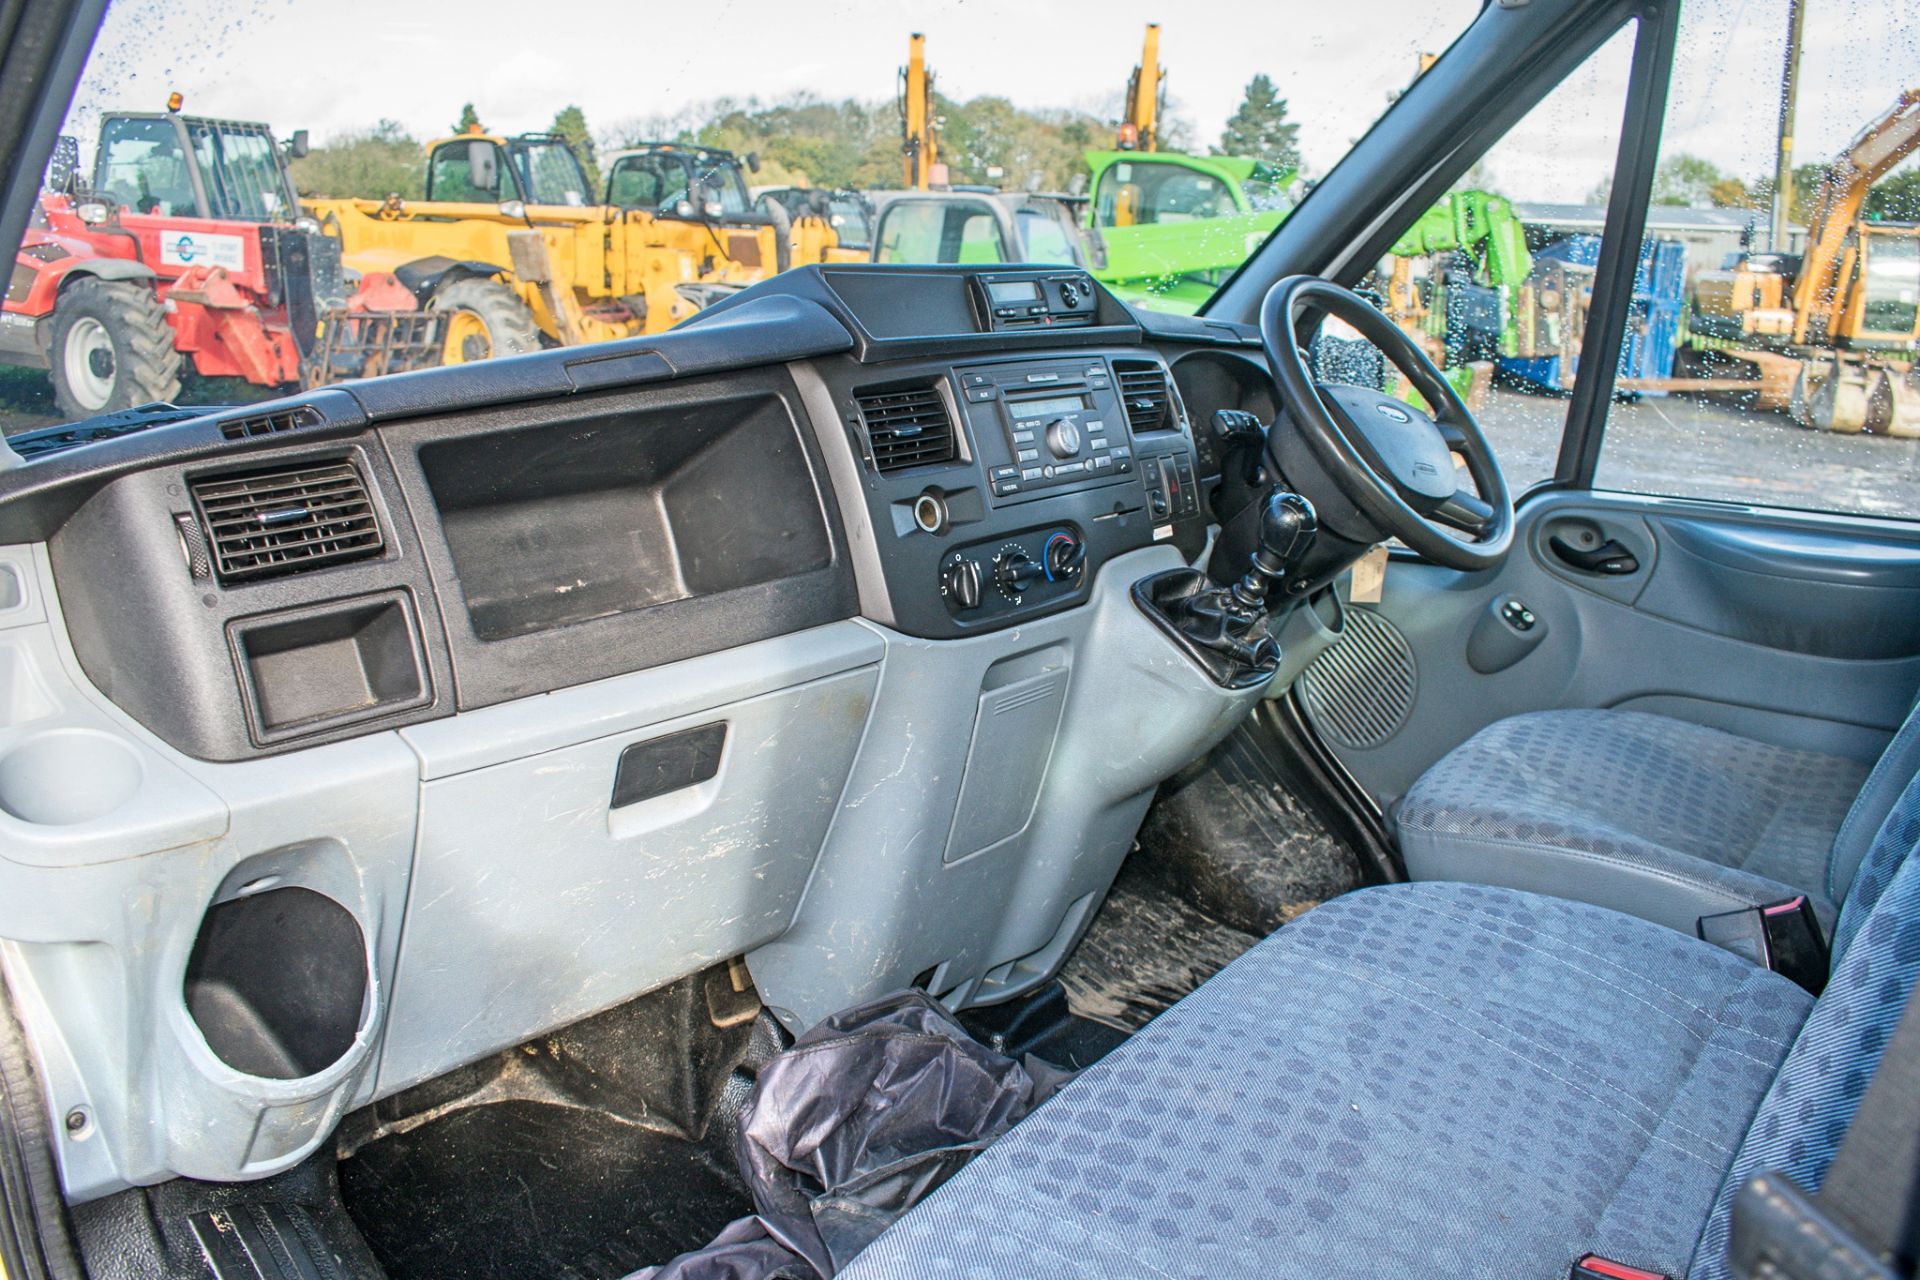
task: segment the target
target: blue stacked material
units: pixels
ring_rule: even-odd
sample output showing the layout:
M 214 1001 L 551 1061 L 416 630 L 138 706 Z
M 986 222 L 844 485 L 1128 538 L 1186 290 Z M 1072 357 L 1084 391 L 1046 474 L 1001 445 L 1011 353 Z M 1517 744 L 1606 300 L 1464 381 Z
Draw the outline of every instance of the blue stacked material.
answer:
M 1643 242 L 1618 372 L 1621 379 L 1656 380 L 1671 378 L 1681 337 L 1687 273 L 1685 244 L 1675 239 L 1650 239 Z M 1563 380 L 1560 356 L 1527 358 L 1502 357 L 1498 366 L 1509 375 L 1545 388 L 1559 391 L 1572 377 Z M 1571 235 L 1535 253 L 1536 264 L 1551 260 L 1589 268 L 1597 265 L 1601 243 L 1600 236 Z M 1643 395 L 1664 395 L 1662 391 L 1635 388 Z

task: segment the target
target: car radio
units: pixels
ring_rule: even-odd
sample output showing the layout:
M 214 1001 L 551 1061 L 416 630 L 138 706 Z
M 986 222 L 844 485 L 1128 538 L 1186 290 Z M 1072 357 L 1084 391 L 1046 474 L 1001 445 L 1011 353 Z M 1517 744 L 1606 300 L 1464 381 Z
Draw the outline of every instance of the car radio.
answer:
M 1134 471 L 1133 443 L 1104 358 L 1089 357 L 962 366 L 953 370 L 975 442 L 987 471 L 992 493 L 1002 502 L 1022 501 L 1065 489 L 1089 487 L 1131 479 Z
M 1094 281 L 1082 271 L 1069 270 L 1058 272 L 981 273 L 971 277 L 976 308 L 988 331 L 1092 326 L 1096 321 L 1097 299 Z

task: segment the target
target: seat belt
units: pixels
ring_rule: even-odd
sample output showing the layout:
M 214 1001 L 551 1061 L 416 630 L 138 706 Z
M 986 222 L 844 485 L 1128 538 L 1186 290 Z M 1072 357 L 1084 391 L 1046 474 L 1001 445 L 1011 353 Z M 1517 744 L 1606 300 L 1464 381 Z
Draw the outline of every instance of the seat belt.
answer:
M 1746 1280 L 1824 1280 L 1834 1277 L 1911 1277 L 1920 1258 L 1920 1001 L 1911 993 L 1817 1195 L 1810 1195 L 1786 1175 L 1769 1171 L 1752 1179 L 1738 1192 L 1732 1210 L 1729 1260 L 1733 1274 Z

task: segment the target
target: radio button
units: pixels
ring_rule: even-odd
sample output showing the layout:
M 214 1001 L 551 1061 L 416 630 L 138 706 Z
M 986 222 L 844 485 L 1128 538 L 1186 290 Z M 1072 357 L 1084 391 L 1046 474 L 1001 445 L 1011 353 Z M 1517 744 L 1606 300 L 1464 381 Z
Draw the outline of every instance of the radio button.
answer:
M 1020 474 L 1022 480 L 1029 481 L 1035 480 L 1041 478 L 1042 474 L 1041 468 L 1037 467 L 1029 467 L 1023 469 Z
M 1113 464 L 1113 459 L 1109 456 L 1101 456 L 1092 460 L 1092 465 L 1095 470 L 1109 469 Z
M 1015 444 L 1028 444 L 1033 443 L 1036 437 L 1035 432 L 1028 430 L 1014 431 L 1011 436 Z
M 1039 452 L 1035 449 L 1021 449 L 1016 456 L 1016 461 L 1023 463 L 1039 461 Z

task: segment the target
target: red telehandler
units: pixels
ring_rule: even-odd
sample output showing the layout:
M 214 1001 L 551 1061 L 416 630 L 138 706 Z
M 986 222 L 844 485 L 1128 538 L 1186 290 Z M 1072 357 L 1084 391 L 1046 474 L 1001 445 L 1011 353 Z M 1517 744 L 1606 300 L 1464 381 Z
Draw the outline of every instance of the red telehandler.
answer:
M 304 132 L 284 151 L 265 124 L 181 115 L 176 94 L 165 113 L 114 113 L 103 117 L 91 180 L 78 174 L 78 143 L 63 137 L 0 310 L 0 362 L 49 369 L 59 408 L 78 419 L 176 397 L 186 364 L 203 377 L 236 377 L 261 387 L 287 389 L 440 364 L 444 353 L 446 315 L 427 311 L 411 291 L 385 272 L 352 279 L 342 271 L 339 242 L 302 213 L 286 170 L 287 153 L 304 154 Z

